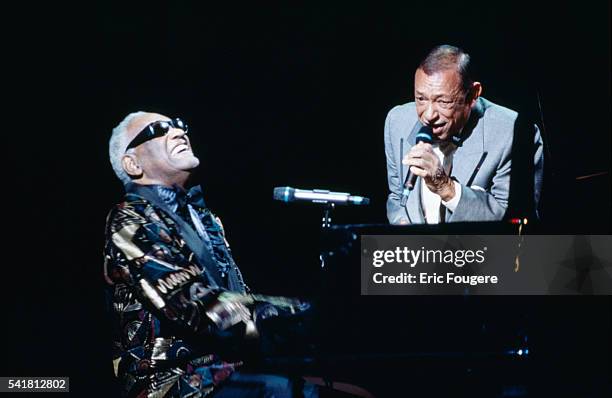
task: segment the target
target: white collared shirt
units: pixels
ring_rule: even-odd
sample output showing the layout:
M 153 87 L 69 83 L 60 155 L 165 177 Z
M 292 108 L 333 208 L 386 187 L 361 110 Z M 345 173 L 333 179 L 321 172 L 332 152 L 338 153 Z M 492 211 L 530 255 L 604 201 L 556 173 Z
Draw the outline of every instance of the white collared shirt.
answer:
M 457 182 L 453 180 L 455 188 L 455 196 L 448 202 L 442 201 L 440 196 L 430 191 L 424 181 L 421 182 L 421 201 L 425 218 L 425 222 L 428 224 L 438 224 L 440 221 L 441 204 L 452 212 L 455 210 L 459 202 L 461 195 L 461 185 Z M 451 143 L 439 145 L 437 144 L 433 144 L 433 151 L 438 157 L 443 167 L 446 174 L 450 176 L 452 165 L 453 155 L 457 147 Z

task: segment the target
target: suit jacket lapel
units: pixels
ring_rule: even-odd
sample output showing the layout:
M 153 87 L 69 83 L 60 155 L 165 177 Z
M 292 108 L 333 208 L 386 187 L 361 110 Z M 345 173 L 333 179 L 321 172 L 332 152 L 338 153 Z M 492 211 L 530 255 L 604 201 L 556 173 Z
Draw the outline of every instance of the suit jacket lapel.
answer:
M 425 222 L 425 219 L 421 202 L 421 193 L 422 179 L 417 177 L 417 181 L 414 188 L 410 194 L 406 203 L 406 207 L 410 222 L 414 224 L 420 224 Z
M 476 168 L 484 152 L 482 134 L 483 136 L 483 129 L 482 124 L 479 124 L 474 131 L 470 140 L 469 140 L 456 150 L 453 156 L 453 163 L 451 175 L 457 179 L 457 181 L 463 184 L 467 184 L 472 174 Z
M 472 123 L 466 124 L 466 132 L 469 137 L 458 147 L 453 156 L 453 163 L 451 175 L 457 179 L 461 184 L 466 184 L 470 183 L 472 175 L 480 163 L 484 153 L 484 121 L 482 117 L 483 111 L 483 106 L 479 100 L 472 112 Z

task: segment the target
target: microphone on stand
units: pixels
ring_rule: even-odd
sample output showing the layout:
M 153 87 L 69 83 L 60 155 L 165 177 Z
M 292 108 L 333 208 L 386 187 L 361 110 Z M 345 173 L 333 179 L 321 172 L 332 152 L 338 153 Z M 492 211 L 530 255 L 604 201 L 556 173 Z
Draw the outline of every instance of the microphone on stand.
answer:
M 297 202 L 304 201 L 313 203 L 326 204 L 353 205 L 368 205 L 370 200 L 366 197 L 351 195 L 350 193 L 338 192 L 332 192 L 328 190 L 316 189 L 312 190 L 300 189 L 289 187 L 275 187 L 273 193 L 273 199 L 285 202 Z

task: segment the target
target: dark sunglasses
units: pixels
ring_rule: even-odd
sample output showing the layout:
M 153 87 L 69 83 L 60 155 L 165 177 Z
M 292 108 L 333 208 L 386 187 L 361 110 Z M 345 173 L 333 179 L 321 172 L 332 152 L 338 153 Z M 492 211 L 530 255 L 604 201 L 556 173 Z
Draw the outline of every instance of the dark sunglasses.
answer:
M 183 130 L 186 134 L 188 131 L 188 126 L 181 118 L 175 118 L 167 121 L 157 121 L 153 122 L 148 125 L 134 137 L 134 139 L 130 142 L 126 148 L 126 152 L 130 149 L 138 146 L 152 139 L 164 136 L 169 132 L 171 128 L 175 128 Z

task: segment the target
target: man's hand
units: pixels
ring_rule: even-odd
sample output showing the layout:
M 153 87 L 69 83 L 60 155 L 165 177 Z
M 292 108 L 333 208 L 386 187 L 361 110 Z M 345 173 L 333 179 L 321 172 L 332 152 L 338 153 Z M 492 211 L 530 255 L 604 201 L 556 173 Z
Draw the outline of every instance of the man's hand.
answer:
M 411 173 L 423 178 L 423 179 L 430 191 L 440 196 L 443 201 L 448 202 L 455 196 L 455 189 L 454 184 L 450 177 L 446 174 L 442 165 L 439 160 L 438 156 L 434 153 L 431 144 L 420 142 L 411 148 L 410 152 L 402 160 L 402 164 L 410 166 Z
M 222 292 L 212 304 L 206 312 L 207 317 L 212 321 L 220 331 L 224 331 L 242 322 L 245 326 L 244 338 L 255 338 L 260 335 L 253 320 L 252 311 L 246 306 L 250 306 L 253 302 L 249 296 L 230 292 Z

